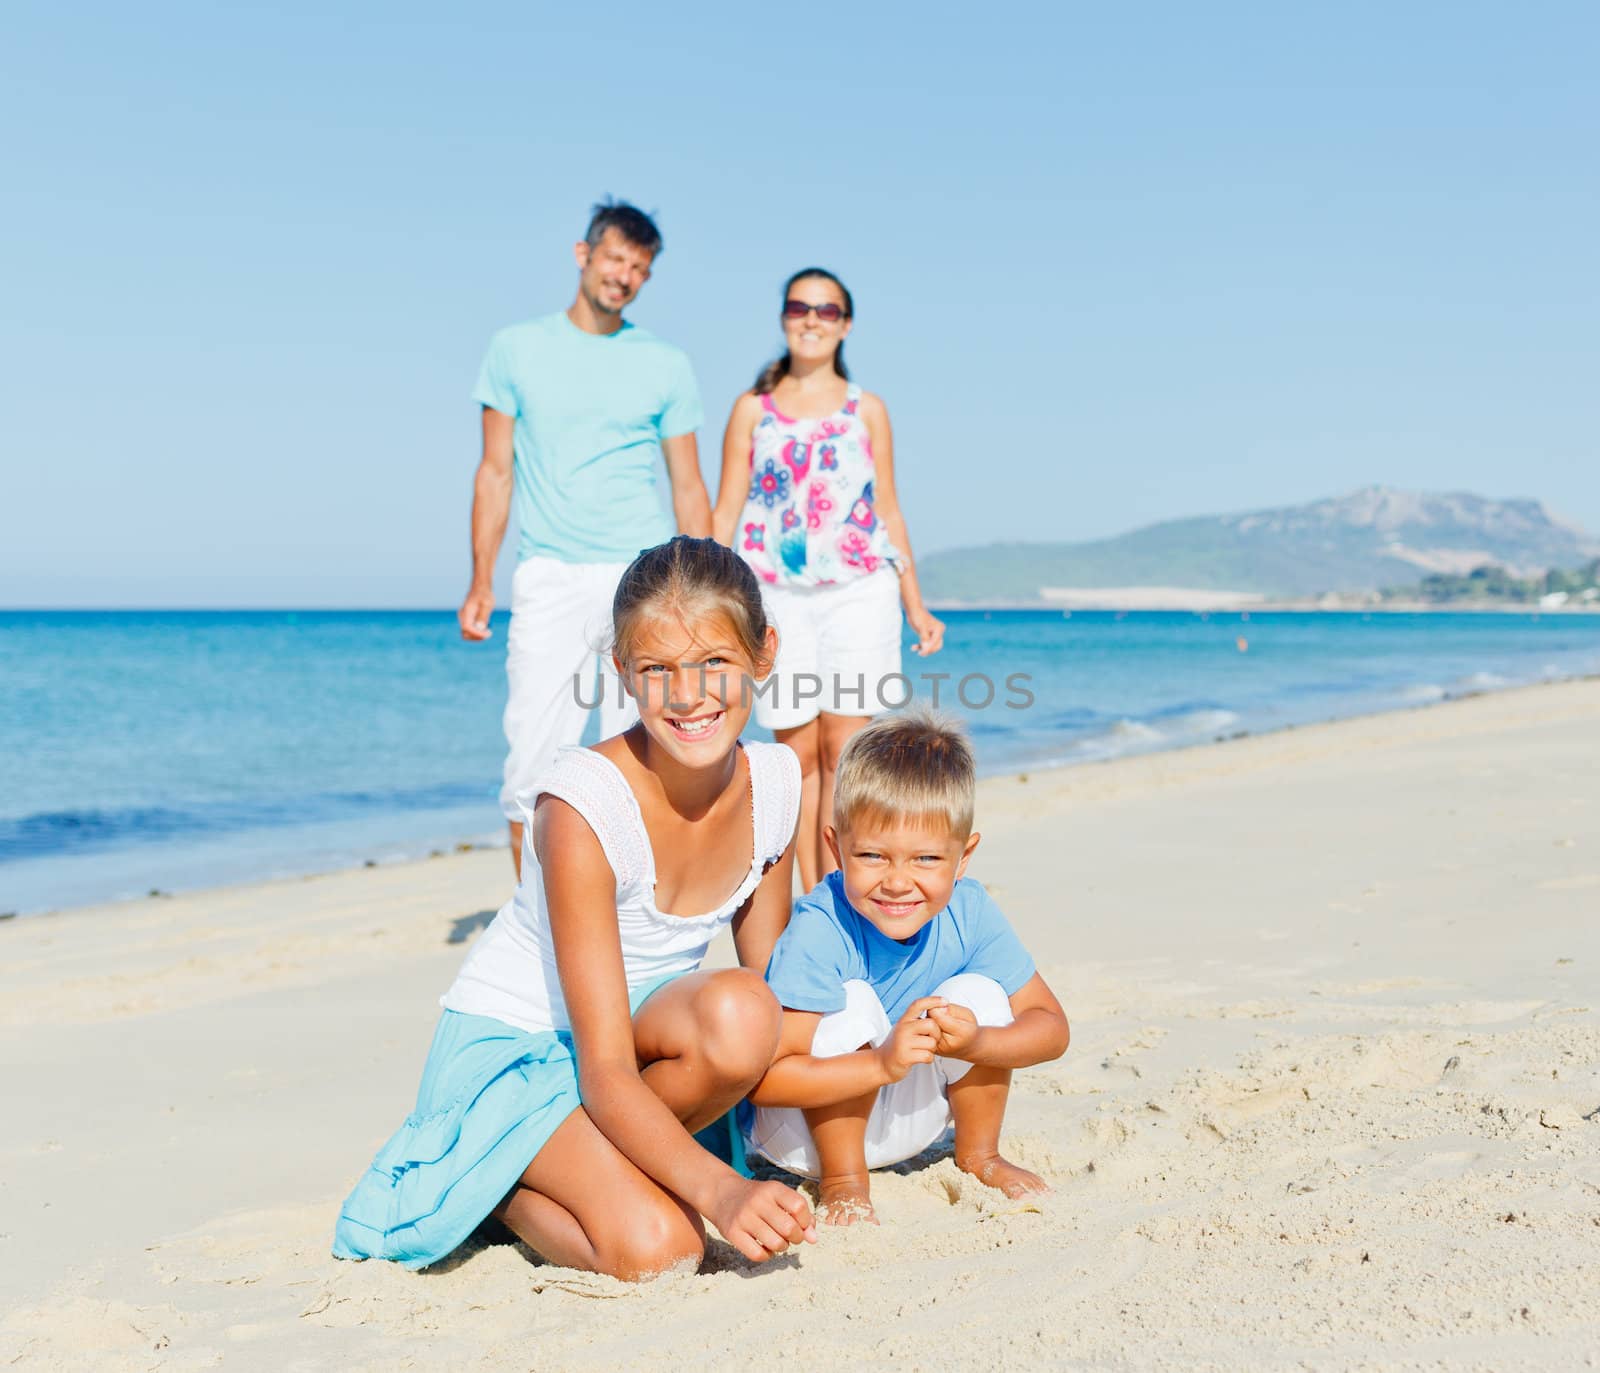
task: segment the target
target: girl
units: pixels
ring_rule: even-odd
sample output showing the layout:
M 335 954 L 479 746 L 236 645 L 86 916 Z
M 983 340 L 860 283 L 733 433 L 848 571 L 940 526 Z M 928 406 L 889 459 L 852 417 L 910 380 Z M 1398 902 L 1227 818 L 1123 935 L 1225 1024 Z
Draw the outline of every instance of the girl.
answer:
M 525 802 L 526 841 L 517 893 L 476 943 L 446 996 L 414 1112 L 378 1155 L 341 1210 L 333 1252 L 345 1258 L 384 1257 L 416 1269 L 444 1258 L 491 1213 L 551 1262 L 635 1279 L 700 1262 L 705 1244 L 702 1215 L 747 1258 L 761 1261 L 816 1233 L 800 1194 L 778 1183 L 748 1181 L 690 1138 L 740 1100 L 769 1067 L 776 1044 L 781 1012 L 759 974 L 787 920 L 800 781 L 795 758 L 781 745 L 740 744 L 753 680 L 768 674 L 777 648 L 754 576 L 731 552 L 712 540 L 680 537 L 642 553 L 621 577 L 613 604 L 614 659 L 641 716 L 636 726 L 591 748 L 565 748 Z M 712 936 L 731 920 L 741 969 L 696 972 Z
M 807 891 L 836 866 L 821 836 L 831 821 L 833 781 L 841 749 L 872 715 L 909 699 L 910 683 L 900 677 L 900 604 L 918 639 L 912 650 L 925 656 L 940 650 L 945 626 L 924 606 L 894 482 L 892 436 L 886 407 L 878 397 L 850 383 L 841 348 L 853 325 L 853 298 L 837 276 L 818 267 L 799 270 L 785 284 L 781 319 L 788 349 L 734 405 L 725 434 L 721 482 L 713 523 L 715 536 L 738 551 L 762 579 L 769 613 L 782 635 L 771 692 L 757 696 L 756 718 L 799 755 L 803 780 L 797 850 L 802 882 Z

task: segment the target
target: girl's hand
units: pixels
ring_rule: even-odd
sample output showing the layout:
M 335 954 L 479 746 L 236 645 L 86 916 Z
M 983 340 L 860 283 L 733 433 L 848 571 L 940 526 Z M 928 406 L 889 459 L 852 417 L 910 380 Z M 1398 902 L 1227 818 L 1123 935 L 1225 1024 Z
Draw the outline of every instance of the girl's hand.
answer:
M 808 1205 L 798 1192 L 776 1181 L 756 1182 L 734 1175 L 719 1188 L 708 1218 L 723 1237 L 748 1259 L 759 1263 L 780 1254 L 792 1244 L 817 1241 L 815 1223 Z
M 935 1051 L 937 1055 L 950 1058 L 964 1059 L 977 1039 L 979 1030 L 975 1015 L 969 1008 L 952 1003 L 928 1010 L 929 1020 L 938 1026 L 939 1036 Z
M 921 656 L 926 657 L 938 652 L 942 646 L 945 627 L 944 622 L 933 615 L 924 607 L 920 607 L 914 611 L 907 611 L 906 619 L 918 636 L 919 643 L 912 645 L 911 651 Z
M 924 997 L 914 1001 L 884 1043 L 875 1050 L 888 1082 L 900 1082 L 915 1065 L 932 1062 L 940 1035 L 940 1026 L 930 1018 L 933 1010 L 948 1005 L 941 997 Z

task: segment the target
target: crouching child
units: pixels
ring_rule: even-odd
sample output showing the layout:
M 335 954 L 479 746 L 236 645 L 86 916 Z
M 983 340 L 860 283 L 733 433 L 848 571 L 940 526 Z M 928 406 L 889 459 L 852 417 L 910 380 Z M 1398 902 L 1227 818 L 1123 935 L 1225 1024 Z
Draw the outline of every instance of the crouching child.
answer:
M 915 712 L 876 720 L 850 738 L 837 768 L 832 823 L 824 836 L 840 867 L 798 902 L 769 962 L 766 978 L 784 1011 L 774 1064 L 749 1097 L 756 1109 L 746 1143 L 751 1152 L 819 1184 L 819 1217 L 834 1224 L 873 1219 L 868 1172 L 918 1155 L 954 1124 L 956 1166 L 1013 1198 L 1049 1190 L 1041 1177 L 1001 1157 L 999 1138 L 1013 1070 L 1059 1058 L 1069 1044 L 1066 1014 L 985 887 L 963 875 L 981 836 L 973 829 L 975 766 L 969 742 L 958 727 L 931 713 Z

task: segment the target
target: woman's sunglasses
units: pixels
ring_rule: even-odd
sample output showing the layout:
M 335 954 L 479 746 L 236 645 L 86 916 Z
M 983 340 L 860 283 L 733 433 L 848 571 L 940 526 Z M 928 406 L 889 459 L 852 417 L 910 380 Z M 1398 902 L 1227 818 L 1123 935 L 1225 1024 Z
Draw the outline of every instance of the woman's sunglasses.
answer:
M 814 311 L 820 321 L 831 323 L 839 321 L 844 315 L 844 310 L 840 305 L 832 303 L 815 304 L 795 299 L 787 299 L 784 305 L 783 312 L 784 318 L 800 320 Z

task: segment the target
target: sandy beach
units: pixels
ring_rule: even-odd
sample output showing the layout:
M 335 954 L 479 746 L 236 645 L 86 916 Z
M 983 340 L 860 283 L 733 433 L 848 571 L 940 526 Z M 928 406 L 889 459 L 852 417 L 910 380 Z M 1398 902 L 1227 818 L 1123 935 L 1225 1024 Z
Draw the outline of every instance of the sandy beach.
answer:
M 1008 1118 L 1010 1148 L 1057 1189 L 1041 1205 L 1014 1203 L 962 1176 L 939 1150 L 876 1181 L 880 1226 L 826 1232 L 817 1246 L 756 1269 L 716 1241 L 705 1272 L 636 1288 L 541 1264 L 511 1243 L 474 1244 L 426 1275 L 328 1256 L 336 1204 L 409 1105 L 442 992 L 470 939 L 509 892 L 509 862 L 494 851 L 1 923 L 0 1366 L 47 1369 L 579 1369 L 681 1367 L 1528 1369 L 1600 1364 L 1600 742 L 1600 683 L 1591 679 L 982 785 L 975 875 L 990 885 L 1068 1008 L 1075 1040 L 1060 1063 L 1020 1074 Z

